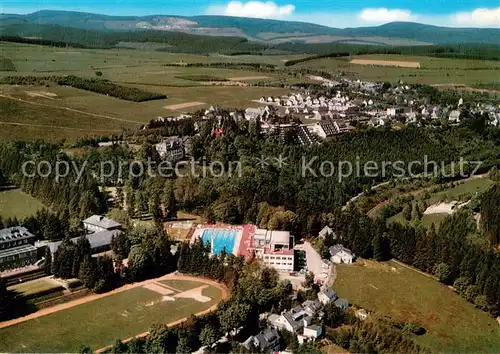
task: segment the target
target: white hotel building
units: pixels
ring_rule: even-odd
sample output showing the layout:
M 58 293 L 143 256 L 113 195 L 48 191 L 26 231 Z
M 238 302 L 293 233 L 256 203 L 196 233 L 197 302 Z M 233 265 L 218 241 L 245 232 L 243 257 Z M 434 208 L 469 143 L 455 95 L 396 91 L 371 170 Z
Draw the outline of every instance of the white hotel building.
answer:
M 290 247 L 290 233 L 287 231 L 274 231 L 256 228 L 253 237 L 253 244 L 255 253 L 258 258 L 262 259 L 265 264 L 278 270 L 292 272 L 294 268 L 294 251 Z

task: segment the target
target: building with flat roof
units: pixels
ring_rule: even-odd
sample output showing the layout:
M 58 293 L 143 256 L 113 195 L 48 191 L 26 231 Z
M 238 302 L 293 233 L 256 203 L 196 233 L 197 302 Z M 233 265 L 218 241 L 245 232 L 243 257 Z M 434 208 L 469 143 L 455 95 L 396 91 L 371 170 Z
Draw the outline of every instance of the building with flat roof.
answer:
M 103 252 L 109 250 L 113 236 L 117 236 L 123 232 L 120 230 L 115 230 L 107 231 L 107 230 L 86 235 L 85 237 L 89 240 L 92 254 Z M 62 241 L 52 241 L 52 242 L 44 240 L 45 241 L 37 241 L 35 244 L 35 248 L 48 247 L 52 254 L 56 252 L 59 247 L 62 243 Z M 71 239 L 72 242 L 76 244 L 80 237 L 76 237 Z
M 286 231 L 275 231 L 255 228 L 253 235 L 253 250 L 257 257 L 261 258 L 265 264 L 278 270 L 289 271 L 293 271 L 294 267 L 294 252 L 290 245 L 290 232 Z
M 36 237 L 28 231 L 25 227 L 19 226 L 7 228 L 0 230 L 0 271 L 21 267 L 34 264 L 37 260 L 37 250 L 33 245 Z
M 206 225 L 199 225 L 194 231 L 191 237 L 191 242 L 201 238 L 205 244 L 210 244 L 212 253 L 219 254 L 223 249 L 238 256 L 249 258 L 254 254 L 263 261 L 263 263 L 278 270 L 287 271 L 291 272 L 294 268 L 294 252 L 291 246 L 291 236 L 289 231 L 281 231 L 261 229 L 253 225 L 242 225 L 238 226 L 230 225 L 218 225 L 208 224 Z

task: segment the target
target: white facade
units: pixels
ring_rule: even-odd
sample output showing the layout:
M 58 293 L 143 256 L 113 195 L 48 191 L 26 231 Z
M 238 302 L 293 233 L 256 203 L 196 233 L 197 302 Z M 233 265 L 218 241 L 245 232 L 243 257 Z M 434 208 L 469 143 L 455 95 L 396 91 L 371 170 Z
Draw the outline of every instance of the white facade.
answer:
M 344 263 L 346 264 L 350 264 L 352 263 L 354 258 L 352 254 L 344 251 L 340 251 L 335 255 L 331 257 L 332 262 L 338 264 Z
M 291 254 L 283 254 L 278 252 L 267 254 L 262 254 L 262 259 L 265 265 L 272 267 L 278 270 L 287 271 L 292 272 L 294 268 L 294 259 L 293 250 Z
M 336 295 L 334 291 L 330 288 L 325 288 L 317 294 L 318 298 L 318 301 L 323 305 L 325 305 L 336 299 Z
M 274 327 L 278 329 L 285 330 L 290 331 L 288 332 L 294 333 L 295 330 L 288 320 L 282 315 L 281 315 L 276 318 L 274 318 L 270 317 L 269 319 Z
M 310 327 L 305 327 L 303 331 L 303 336 L 307 338 L 315 339 L 322 335 L 322 327 L 318 326 L 308 326 Z

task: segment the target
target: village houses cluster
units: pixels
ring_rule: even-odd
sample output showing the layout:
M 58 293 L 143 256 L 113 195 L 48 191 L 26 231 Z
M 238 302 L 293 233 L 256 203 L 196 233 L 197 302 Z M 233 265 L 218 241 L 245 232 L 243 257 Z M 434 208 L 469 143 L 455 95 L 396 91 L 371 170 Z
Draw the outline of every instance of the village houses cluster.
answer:
M 253 105 L 243 110 L 234 110 L 229 113 L 234 120 L 260 121 L 262 133 L 278 135 L 282 140 L 291 139 L 297 144 L 306 145 L 320 144 L 324 140 L 340 134 L 349 133 L 357 127 L 387 127 L 397 124 L 420 124 L 433 121 L 448 122 L 448 124 L 457 124 L 461 122 L 464 103 L 462 98 L 452 105 L 429 104 L 427 99 L 419 96 L 415 87 L 401 83 L 394 87 L 386 88 L 383 84 L 358 80 L 343 79 L 339 82 L 323 79 L 323 85 L 329 89 L 317 94 L 310 90 L 301 90 L 277 97 L 263 96 L 253 101 Z M 165 138 L 155 147 L 162 157 L 174 162 L 184 158 L 188 149 L 186 147 L 186 138 L 176 137 Z M 500 106 L 489 103 L 477 102 L 467 105 L 471 113 L 486 113 L 489 119 L 489 124 L 496 126 L 500 125 Z M 221 109 L 216 105 L 212 105 L 202 113 L 201 121 L 195 123 L 195 129 L 199 130 L 204 120 L 215 119 L 220 122 L 222 118 Z M 172 117 L 160 117 L 153 121 L 159 123 L 166 123 L 193 117 L 187 113 Z M 214 137 L 224 134 L 223 129 L 214 129 Z

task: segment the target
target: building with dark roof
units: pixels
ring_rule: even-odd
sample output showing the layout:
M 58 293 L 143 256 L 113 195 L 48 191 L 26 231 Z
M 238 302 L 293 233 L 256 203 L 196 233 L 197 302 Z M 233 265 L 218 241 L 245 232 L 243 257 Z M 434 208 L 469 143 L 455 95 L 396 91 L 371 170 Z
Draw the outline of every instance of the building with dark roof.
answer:
M 263 353 L 276 352 L 280 350 L 280 338 L 278 332 L 274 329 L 270 328 L 266 328 L 254 336 L 249 337 L 243 344 L 249 349 L 251 343 Z
M 92 254 L 103 252 L 109 250 L 113 236 L 117 236 L 123 232 L 120 230 L 115 230 L 107 231 L 108 230 L 94 233 L 85 236 L 89 241 Z M 36 248 L 48 247 L 52 254 L 57 251 L 62 242 L 63 241 L 51 241 L 53 242 L 45 241 L 40 241 L 35 243 Z M 79 236 L 71 239 L 72 242 L 77 243 Z
M 122 228 L 121 224 L 111 219 L 109 219 L 101 215 L 92 215 L 92 216 L 83 221 L 84 228 L 90 232 L 98 232 L 107 231 L 118 230 Z
M 20 226 L 2 229 L 0 231 L 0 271 L 34 264 L 37 260 L 37 250 L 33 245 L 36 237 L 25 228 Z

